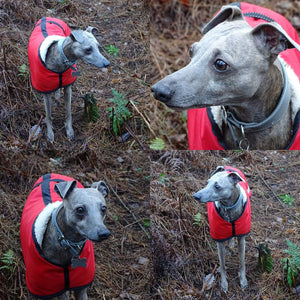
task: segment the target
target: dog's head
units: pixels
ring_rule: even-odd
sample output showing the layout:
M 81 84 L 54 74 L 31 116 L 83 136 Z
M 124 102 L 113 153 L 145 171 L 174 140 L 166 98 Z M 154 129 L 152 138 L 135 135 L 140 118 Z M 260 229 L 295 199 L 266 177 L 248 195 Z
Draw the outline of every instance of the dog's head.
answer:
M 244 179 L 236 172 L 232 172 L 228 173 L 224 167 L 219 166 L 212 174 L 210 178 L 208 179 L 206 187 L 205 187 L 194 194 L 193 197 L 198 201 L 202 203 L 222 201 L 222 202 L 226 202 L 226 200 L 230 200 L 234 194 L 235 189 L 237 184 Z
M 262 83 L 266 82 L 269 69 L 273 64 L 279 53 L 289 48 L 296 48 L 300 51 L 300 46 L 292 40 L 279 24 L 274 22 L 258 24 L 254 29 L 246 22 L 239 7 L 230 5 L 223 8 L 203 29 L 204 36 L 200 41 L 193 44 L 190 49 L 191 61 L 187 66 L 166 77 L 152 86 L 152 90 L 155 98 L 163 102 L 168 106 L 179 110 L 223 105 L 246 106 L 259 89 Z
M 70 37 L 72 40 L 72 50 L 75 56 L 83 60 L 88 63 L 100 68 L 107 67 L 110 65 L 109 61 L 100 53 L 99 48 L 99 44 L 94 35 L 97 29 L 89 26 L 85 31 L 81 30 L 76 30 L 72 31 Z
M 91 188 L 77 188 L 77 181 L 67 181 L 65 182 L 56 183 L 55 188 L 56 192 L 60 195 L 63 200 L 64 212 L 67 222 L 70 226 L 74 228 L 74 232 L 78 232 L 83 237 L 96 242 L 102 241 L 110 236 L 110 232 L 103 223 L 106 216 L 106 203 L 105 198 L 110 190 L 103 181 L 96 182 L 92 184 Z

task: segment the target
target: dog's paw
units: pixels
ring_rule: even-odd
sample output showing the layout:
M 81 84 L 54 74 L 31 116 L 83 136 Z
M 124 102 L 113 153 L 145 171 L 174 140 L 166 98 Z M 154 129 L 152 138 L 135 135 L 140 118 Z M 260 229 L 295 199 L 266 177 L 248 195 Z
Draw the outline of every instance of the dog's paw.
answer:
M 54 133 L 51 127 L 51 129 L 48 128 L 47 131 L 47 137 L 48 141 L 52 143 L 53 145 L 54 139 Z
M 228 289 L 228 283 L 226 279 L 225 280 L 221 280 L 221 290 L 225 293 L 227 293 Z
M 248 286 L 248 282 L 245 276 L 244 278 L 240 278 L 240 285 L 243 290 L 245 290 Z
M 69 140 L 72 140 L 74 137 L 74 131 L 72 127 L 69 127 L 66 129 L 66 133 Z

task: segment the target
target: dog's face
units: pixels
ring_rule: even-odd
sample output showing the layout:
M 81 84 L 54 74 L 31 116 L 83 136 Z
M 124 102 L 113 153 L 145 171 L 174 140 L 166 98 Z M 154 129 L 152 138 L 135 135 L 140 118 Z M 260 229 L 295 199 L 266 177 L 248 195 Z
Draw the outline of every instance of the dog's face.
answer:
M 100 68 L 108 67 L 110 63 L 99 51 L 99 44 L 91 31 L 89 30 L 84 31 L 80 30 L 73 30 L 70 36 L 72 38 L 73 42 L 72 46 L 72 50 L 76 56 L 76 57 L 80 58 L 86 62 Z
M 227 7 L 208 23 L 204 30 L 205 36 L 199 41 L 191 46 L 191 61 L 187 66 L 170 75 L 153 85 L 152 90 L 156 99 L 162 101 L 168 106 L 180 110 L 185 109 L 224 105 L 241 106 L 247 106 L 258 90 L 262 83 L 266 81 L 269 69 L 279 52 L 293 46 L 287 42 L 287 35 L 279 25 L 267 24 L 253 28 L 245 21 L 239 8 Z
M 228 173 L 224 171 L 222 167 L 218 167 L 211 177 L 208 179 L 206 187 L 200 190 L 193 195 L 195 199 L 202 203 L 221 201 L 226 203 L 226 200 L 230 200 L 234 193 L 237 183 L 241 181 L 242 179 L 238 173 Z
M 101 181 L 93 184 L 91 188 L 76 188 L 76 181 L 71 182 L 64 182 L 56 184 L 55 189 L 60 194 L 63 199 L 64 210 L 66 219 L 68 224 L 73 227 L 75 232 L 77 232 L 82 236 L 92 241 L 99 242 L 109 237 L 110 232 L 103 223 L 106 216 L 106 203 L 105 198 L 108 193 L 108 189 L 105 183 Z

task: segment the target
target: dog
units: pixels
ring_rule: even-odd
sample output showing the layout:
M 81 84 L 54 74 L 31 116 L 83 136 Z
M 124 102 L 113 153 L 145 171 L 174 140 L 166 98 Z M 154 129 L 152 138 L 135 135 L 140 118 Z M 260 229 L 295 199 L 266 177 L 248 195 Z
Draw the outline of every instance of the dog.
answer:
M 223 7 L 219 13 L 202 29 L 204 35 L 202 39 L 191 46 L 190 52 L 191 60 L 188 65 L 174 73 L 167 76 L 152 86 L 152 90 L 154 97 L 173 109 L 184 110 L 188 109 L 188 127 L 189 149 L 194 150 L 255 149 L 262 149 L 266 150 L 281 149 L 300 150 L 300 133 L 299 129 L 300 121 L 300 47 L 297 32 L 283 16 L 268 9 L 247 3 L 235 3 Z
M 68 290 L 74 290 L 75 298 L 80 300 L 87 299 L 87 288 L 93 280 L 95 272 L 94 250 L 92 242 L 100 242 L 109 237 L 111 233 L 104 224 L 106 213 L 106 205 L 105 198 L 108 193 L 108 188 L 103 181 L 93 183 L 90 188 L 85 188 L 77 181 L 70 177 L 57 174 L 46 174 L 38 179 L 27 199 L 22 214 L 20 230 L 21 244 L 26 270 L 26 283 L 29 290 L 34 296 L 41 298 L 51 298 L 61 295 L 68 300 Z
M 64 96 L 66 111 L 66 133 L 69 140 L 74 139 L 74 131 L 72 125 L 71 105 L 72 93 L 72 84 L 75 82 L 77 75 L 80 75 L 76 67 L 76 61 L 80 59 L 99 68 L 109 67 L 110 62 L 98 51 L 99 44 L 94 36 L 96 28 L 89 26 L 85 31 L 81 30 L 77 30 L 71 31 L 67 24 L 61 20 L 50 17 L 44 17 L 37 22 L 29 40 L 28 49 L 28 57 L 31 74 L 31 81 L 35 90 L 42 93 L 44 101 L 46 114 L 47 138 L 52 144 L 54 141 L 54 134 L 52 126 L 51 109 L 51 93 L 57 91 L 63 87 L 64 89 Z M 60 96 L 57 92 L 56 99 Z
M 218 254 L 220 263 L 221 285 L 221 289 L 226 293 L 228 290 L 228 284 L 226 276 L 225 259 L 225 241 L 230 240 L 230 246 L 233 247 L 233 237 L 237 237 L 238 241 L 239 263 L 239 267 L 240 285 L 242 289 L 246 289 L 248 285 L 245 266 L 245 237 L 250 232 L 251 226 L 251 210 L 250 201 L 251 193 L 244 174 L 239 170 L 229 166 L 221 167 L 219 166 L 213 173 L 208 182 L 206 187 L 200 190 L 193 195 L 196 200 L 202 203 L 207 203 L 207 207 L 210 229 L 210 233 L 213 239 L 217 242 Z

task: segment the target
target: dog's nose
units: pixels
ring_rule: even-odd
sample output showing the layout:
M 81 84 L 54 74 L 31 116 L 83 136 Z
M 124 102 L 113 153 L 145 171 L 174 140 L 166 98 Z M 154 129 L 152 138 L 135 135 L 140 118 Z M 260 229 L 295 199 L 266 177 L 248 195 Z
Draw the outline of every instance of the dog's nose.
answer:
M 111 234 L 111 232 L 107 229 L 100 231 L 98 234 L 99 241 L 101 241 L 108 238 Z
M 152 86 L 151 90 L 153 93 L 155 98 L 160 101 L 165 102 L 169 102 L 174 94 L 174 90 L 173 90 L 168 86 L 159 82 Z
M 201 194 L 200 196 L 199 192 L 195 193 L 193 196 L 197 201 L 201 201 Z
M 111 63 L 107 60 L 105 60 L 104 63 L 104 67 L 108 67 L 110 64 Z

